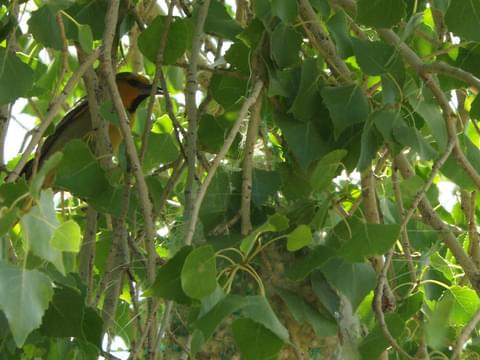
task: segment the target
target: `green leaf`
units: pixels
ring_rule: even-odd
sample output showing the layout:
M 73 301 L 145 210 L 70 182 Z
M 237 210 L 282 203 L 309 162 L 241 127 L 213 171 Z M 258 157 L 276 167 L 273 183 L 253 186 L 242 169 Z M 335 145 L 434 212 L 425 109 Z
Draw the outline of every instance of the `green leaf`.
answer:
M 357 39 L 353 38 L 352 41 L 353 49 L 358 63 L 364 72 L 369 75 L 380 75 L 386 73 L 394 58 L 394 48 L 381 41 L 370 41 Z
M 80 227 L 74 220 L 68 220 L 62 223 L 57 227 L 53 235 L 52 242 L 51 242 L 53 247 L 61 251 L 72 252 L 76 253 L 80 250 L 82 235 Z
M 275 334 L 278 338 L 283 340 L 285 342 L 289 342 L 289 335 L 287 330 L 281 323 L 273 311 L 267 299 L 263 296 L 246 296 L 246 303 L 242 310 L 242 314 L 247 318 L 249 318 L 255 322 L 262 325 Z
M 286 26 L 282 23 L 278 23 L 270 36 L 271 42 L 271 49 L 272 57 L 280 68 L 289 67 L 299 62 L 299 53 L 302 41 L 302 35 L 292 28 Z
M 335 248 L 339 248 L 339 253 L 348 261 L 355 262 L 359 262 L 363 261 L 365 257 L 376 255 L 382 255 L 388 251 L 398 238 L 401 227 L 397 224 L 368 224 L 363 222 L 358 218 L 354 216 L 342 221 L 331 231 L 327 237 L 327 244 L 332 244 Z
M 357 4 L 357 21 L 365 25 L 380 28 L 388 28 L 397 24 L 400 20 L 406 16 L 406 8 L 404 0 L 359 0 Z
M 286 0 L 272 0 L 272 4 L 271 6 L 273 15 L 279 17 L 284 23 L 288 24 L 292 24 L 296 19 L 298 14 L 298 10 L 296 1 Z
M 314 122 L 310 121 L 306 123 L 303 123 L 292 120 L 291 118 L 286 117 L 277 119 L 277 122 L 286 138 L 288 144 L 299 165 L 305 170 L 309 165 L 312 162 L 318 159 L 328 151 L 329 146 L 322 138 L 319 131 Z
M 393 140 L 392 136 L 392 132 L 393 128 L 397 127 L 404 124 L 404 122 L 401 116 L 401 113 L 384 109 L 371 113 L 370 117 L 371 121 L 373 121 L 377 129 L 383 136 L 386 141 L 391 141 Z
M 66 144 L 62 151 L 64 155 L 60 164 L 57 170 L 55 185 L 61 188 L 66 189 L 76 195 L 83 198 L 91 198 L 96 197 L 105 192 L 111 187 L 100 165 L 86 144 L 79 140 L 73 140 Z
M 211 94 L 215 101 L 216 101 L 225 108 L 229 109 L 235 106 L 238 107 L 240 104 L 240 100 L 245 96 L 247 89 L 247 81 L 242 79 L 215 74 L 210 81 L 210 88 Z
M 334 15 L 330 17 L 327 23 L 327 26 L 333 38 L 336 47 L 337 53 L 343 60 L 353 55 L 352 44 L 352 39 L 349 34 L 349 25 L 346 17 L 345 12 L 340 10 L 341 11 L 336 11 Z
M 382 331 L 377 324 L 374 329 L 362 340 L 359 346 L 359 350 L 362 357 L 362 359 L 378 359 L 382 352 L 386 350 L 390 345 L 389 341 L 385 338 Z M 397 339 L 402 333 L 405 326 L 403 321 L 398 315 L 394 313 L 390 313 L 385 316 L 385 321 L 389 331 L 393 338 Z
M 417 129 L 405 126 L 400 126 L 393 129 L 393 134 L 396 140 L 402 145 L 410 147 L 419 155 L 421 159 L 426 160 L 432 160 L 436 158 L 438 154 Z
M 448 301 L 452 300 L 452 307 L 448 319 L 448 323 L 453 326 L 464 327 L 474 316 L 480 307 L 480 299 L 473 289 L 463 286 L 453 285 L 449 290 L 441 301 Z
M 0 105 L 6 104 L 15 100 L 20 97 L 25 97 L 33 85 L 33 72 L 31 68 L 20 60 L 14 53 L 10 52 L 8 54 L 4 48 L 0 48 Z
M 333 316 L 337 316 L 340 312 L 340 300 L 339 295 L 336 290 L 334 290 L 320 270 L 317 270 L 312 273 L 311 278 L 311 286 L 313 291 L 321 303 L 328 312 Z
M 182 304 L 186 304 L 190 303 L 190 299 L 186 295 L 182 288 L 181 275 L 182 269 L 184 265 L 186 257 L 191 253 L 193 247 L 185 246 L 180 250 L 165 264 L 158 269 L 155 280 L 151 287 L 146 292 L 147 296 L 153 295 L 154 296 L 161 297 L 168 300 L 172 300 Z
M 25 270 L 4 262 L 0 262 L 0 308 L 7 318 L 14 340 L 18 347 L 22 347 L 28 335 L 35 329 L 39 327 L 43 316 L 53 295 L 53 291 L 51 282 L 47 276 L 36 270 Z
M 237 40 L 226 52 L 224 57 L 226 61 L 232 65 L 245 75 L 250 75 L 250 65 L 249 60 L 250 52 L 250 48 L 246 46 L 243 42 Z
M 164 53 L 163 64 L 169 65 L 174 63 L 186 52 L 189 35 L 189 31 L 186 20 L 175 18 L 174 19 L 171 24 L 168 35 Z M 165 27 L 166 16 L 158 15 L 140 35 L 138 39 L 138 46 L 143 55 L 149 60 L 154 63 L 156 62 L 157 54 L 159 50 L 160 42 L 159 40 L 161 37 Z
M 217 276 L 215 253 L 212 246 L 208 245 L 204 245 L 193 250 L 186 257 L 181 273 L 181 283 L 183 291 L 190 297 L 196 299 L 201 299 L 209 295 L 216 289 L 217 285 L 216 274 Z
M 277 171 L 268 171 L 254 168 L 252 176 L 252 200 L 255 205 L 260 206 L 266 203 L 270 199 L 275 199 L 277 193 L 280 188 L 281 184 L 281 178 Z
M 224 5 L 217 0 L 212 0 L 210 3 L 207 17 L 205 21 L 204 27 L 204 31 L 230 40 L 235 41 L 237 36 L 242 30 L 241 26 L 229 15 Z
M 302 64 L 300 85 L 296 96 L 290 111 L 294 114 L 295 118 L 303 122 L 311 121 L 320 116 L 320 112 L 324 109 L 322 106 L 320 93 L 318 88 L 319 80 L 319 71 L 317 67 L 317 60 L 313 58 L 306 58 Z
M 360 87 L 355 85 L 345 85 L 347 86 L 333 87 L 324 87 L 321 93 L 325 104 L 329 111 L 334 127 L 335 138 L 338 138 L 343 131 L 350 126 L 357 123 L 361 123 L 366 121 L 369 113 L 368 102 Z
M 93 36 L 92 31 L 89 25 L 85 25 L 79 24 L 78 29 L 78 39 L 80 44 L 82 48 L 85 52 L 90 53 L 92 49 L 93 45 Z
M 335 251 L 331 248 L 319 245 L 311 252 L 306 256 L 290 265 L 286 273 L 287 277 L 293 280 L 302 280 L 311 272 L 317 268 L 323 265 L 324 263 L 335 255 Z
M 321 266 L 321 271 L 331 286 L 339 291 L 348 298 L 354 310 L 358 307 L 367 294 L 375 288 L 377 275 L 376 274 L 370 263 L 347 263 L 337 258 L 333 258 Z
M 460 1 L 452 0 L 445 15 L 445 21 L 449 31 L 450 31 L 461 37 L 463 40 L 480 41 L 480 35 L 478 32 L 478 25 L 480 22 L 480 3 L 478 0 Z
M 309 226 L 301 224 L 287 236 L 287 251 L 296 251 L 312 243 L 312 234 Z
M 315 167 L 310 177 L 310 183 L 312 187 L 315 191 L 319 191 L 326 190 L 330 184 L 332 180 L 338 173 L 338 169 L 341 165 L 341 160 L 347 155 L 347 151 L 343 149 L 339 150 L 335 150 L 329 153 L 322 157 Z
M 296 321 L 301 324 L 307 323 L 311 325 L 316 334 L 321 337 L 330 336 L 335 336 L 338 330 L 334 320 L 323 317 L 313 306 L 309 304 L 298 294 L 285 289 L 277 289 L 277 292 L 285 303 Z
M 57 167 L 63 157 L 63 154 L 59 152 L 56 152 L 45 161 L 43 163 L 40 169 L 35 175 L 31 181 L 30 186 L 30 191 L 34 198 L 38 198 L 43 187 L 45 182 L 46 177 L 50 175 L 52 171 Z
M 369 168 L 372 162 L 375 158 L 379 149 L 383 143 L 380 135 L 377 131 L 373 123 L 370 120 L 366 122 L 362 132 L 361 141 L 361 145 L 360 156 L 357 165 L 357 170 L 361 172 Z
M 216 117 L 207 114 L 202 116 L 199 123 L 198 138 L 199 145 L 202 150 L 212 153 L 218 153 L 224 145 L 225 139 L 230 131 L 235 119 L 227 115 Z M 237 147 L 243 137 L 238 133 L 231 148 Z M 224 96 L 227 94 L 223 94 L 220 96 Z
M 34 254 L 41 258 L 51 262 L 61 273 L 65 273 L 62 252 L 53 246 L 51 242 L 54 234 L 59 224 L 55 212 L 55 208 L 53 200 L 53 194 L 51 190 L 42 191 L 38 204 L 31 209 L 29 213 L 22 217 L 20 222 L 25 242 L 24 246 Z
M 283 345 L 283 341 L 270 331 L 263 326 L 249 319 L 236 319 L 232 325 L 233 337 L 244 359 L 249 360 L 276 360 L 279 352 Z
M 246 305 L 246 298 L 236 295 L 228 295 L 217 303 L 213 308 L 194 322 L 193 327 L 201 332 L 201 341 L 197 341 L 195 349 L 192 345 L 192 350 L 194 353 L 200 350 L 200 348 L 212 335 L 219 324 L 227 317 L 241 308 Z
M 442 151 L 446 149 L 448 142 L 448 135 L 442 113 L 438 105 L 430 98 L 424 95 L 419 88 L 418 90 L 412 92 L 410 96 L 408 96 L 408 100 L 414 111 L 420 115 L 425 121 L 430 129 L 431 133 L 438 144 L 440 151 Z
M 144 172 L 149 172 L 153 170 L 161 164 L 163 164 L 175 161 L 179 155 L 180 152 L 178 148 L 175 140 L 171 134 L 164 134 L 166 133 L 159 134 L 150 132 L 149 137 L 147 148 L 143 164 L 143 168 Z
M 8 232 L 14 225 L 17 221 L 18 217 L 21 213 L 19 208 L 15 207 L 14 207 L 9 210 L 4 211 L 4 209 L 0 209 L 0 236 L 2 236 Z
M 29 21 L 28 19 L 29 32 L 33 35 L 34 39 L 45 46 L 57 50 L 61 50 L 63 45 L 59 28 L 56 19 L 56 12 L 48 6 L 43 6 L 32 12 Z
M 249 235 L 243 239 L 240 245 L 241 251 L 246 255 L 248 255 L 252 249 L 259 236 L 266 232 L 278 232 L 286 230 L 289 226 L 289 222 L 288 218 L 283 215 L 276 213 L 268 218 L 267 222 L 266 222 L 257 228 Z
M 54 290 L 53 298 L 50 305 L 45 313 L 40 330 L 44 335 L 51 337 L 75 337 L 83 339 L 84 338 L 83 325 L 85 306 L 85 298 L 77 289 L 61 286 L 57 286 Z

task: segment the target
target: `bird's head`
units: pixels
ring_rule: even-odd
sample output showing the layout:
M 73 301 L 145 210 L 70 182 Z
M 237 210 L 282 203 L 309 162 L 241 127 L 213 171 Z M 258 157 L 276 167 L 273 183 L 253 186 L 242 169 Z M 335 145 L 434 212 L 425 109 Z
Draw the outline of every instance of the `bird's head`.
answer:
M 143 76 L 136 74 L 128 72 L 124 72 L 116 74 L 116 82 L 125 108 L 129 113 L 133 114 L 136 110 L 140 103 L 149 96 L 151 91 L 152 85 L 148 79 Z M 163 90 L 157 87 L 156 94 L 163 94 Z

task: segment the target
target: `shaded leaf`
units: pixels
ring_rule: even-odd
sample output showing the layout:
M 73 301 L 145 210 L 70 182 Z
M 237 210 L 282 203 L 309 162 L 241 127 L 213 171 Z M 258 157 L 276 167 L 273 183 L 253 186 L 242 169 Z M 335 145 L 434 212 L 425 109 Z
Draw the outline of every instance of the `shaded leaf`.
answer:
M 291 233 L 287 235 L 287 251 L 296 251 L 312 243 L 312 234 L 309 226 L 305 225 L 300 225 L 295 229 Z
M 0 308 L 7 318 L 14 340 L 18 347 L 22 347 L 28 335 L 35 329 L 39 327 L 43 316 L 53 295 L 53 291 L 51 282 L 47 276 L 36 270 L 25 270 L 4 262 L 0 262 Z
M 357 20 L 364 25 L 381 28 L 388 28 L 398 23 L 402 18 L 406 16 L 406 8 L 404 0 L 359 0 L 357 6 Z
M 213 248 L 209 245 L 204 245 L 193 250 L 186 256 L 181 273 L 181 283 L 183 291 L 190 297 L 196 299 L 200 299 L 205 297 L 214 291 L 217 286 L 216 273 L 216 260 Z

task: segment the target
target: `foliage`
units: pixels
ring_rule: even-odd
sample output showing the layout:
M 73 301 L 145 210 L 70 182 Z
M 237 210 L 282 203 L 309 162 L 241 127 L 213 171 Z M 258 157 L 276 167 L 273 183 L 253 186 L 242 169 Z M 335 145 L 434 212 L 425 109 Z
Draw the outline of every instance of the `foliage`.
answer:
M 0 1 L 0 348 L 0 359 L 119 358 L 118 346 L 134 359 L 179 358 L 182 352 L 192 358 L 301 359 L 451 358 L 476 358 L 480 356 L 480 239 L 477 231 L 480 146 L 479 114 L 480 60 L 478 27 L 480 0 L 297 0 L 177 1 L 121 0 L 118 16 L 113 10 L 114 0 Z M 124 121 L 115 108 L 115 94 L 108 90 L 108 63 L 113 60 L 116 70 L 143 73 L 163 88 L 163 95 L 143 102 L 138 109 L 136 122 L 113 158 L 99 150 L 99 135 L 66 143 L 61 152 L 46 160 L 30 181 L 17 176 L 30 153 L 10 157 L 4 145 L 21 137 L 6 131 L 31 114 L 40 120 L 38 130 L 48 137 L 65 113 L 90 93 L 98 102 L 96 111 L 112 127 Z M 112 58 L 104 48 L 110 16 L 115 22 Z M 445 183 L 455 187 L 448 204 L 443 200 Z M 42 145 L 33 130 L 28 150 Z M 99 79 L 90 89 L 88 77 Z

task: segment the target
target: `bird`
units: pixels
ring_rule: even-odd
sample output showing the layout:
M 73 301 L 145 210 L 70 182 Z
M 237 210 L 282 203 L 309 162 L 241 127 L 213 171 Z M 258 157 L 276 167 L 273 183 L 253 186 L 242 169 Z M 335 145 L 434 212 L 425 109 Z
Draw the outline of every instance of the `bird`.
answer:
M 45 139 L 38 155 L 37 153 L 38 160 L 32 159 L 25 165 L 20 175 L 25 177 L 28 180 L 32 177 L 34 168 L 35 160 L 37 164 L 39 170 L 44 162 L 57 151 L 61 151 L 68 142 L 74 139 L 87 139 L 93 137 L 93 129 L 90 117 L 88 103 L 86 98 L 77 103 L 79 104 L 66 114 L 56 127 L 53 133 Z M 128 114 L 130 121 L 130 126 L 133 127 L 136 118 L 135 114 L 138 107 L 146 98 L 150 96 L 152 85 L 148 79 L 141 75 L 129 72 L 121 72 L 116 75 L 116 82 L 124 107 Z M 109 127 L 109 135 L 113 150 L 115 153 L 123 139 L 120 129 L 112 123 Z M 163 90 L 158 86 L 155 94 L 163 94 Z

